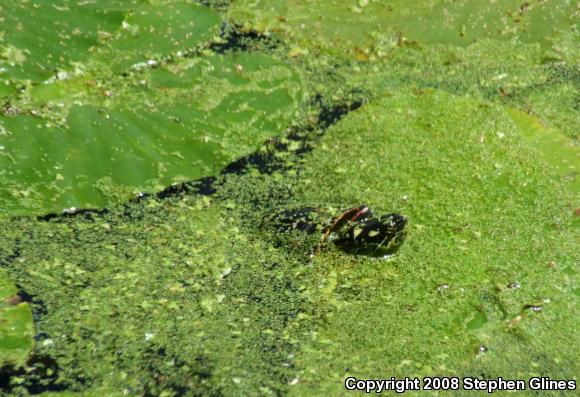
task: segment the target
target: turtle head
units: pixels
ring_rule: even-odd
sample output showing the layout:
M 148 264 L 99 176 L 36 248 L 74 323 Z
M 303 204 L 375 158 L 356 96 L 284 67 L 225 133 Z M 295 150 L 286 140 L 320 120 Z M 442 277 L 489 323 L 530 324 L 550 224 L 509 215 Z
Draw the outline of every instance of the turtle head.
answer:
M 347 250 L 361 254 L 382 257 L 394 254 L 400 247 L 405 239 L 407 220 L 404 216 L 397 214 L 387 214 L 379 217 L 370 217 L 352 226 L 346 232 L 336 243 L 341 247 Z

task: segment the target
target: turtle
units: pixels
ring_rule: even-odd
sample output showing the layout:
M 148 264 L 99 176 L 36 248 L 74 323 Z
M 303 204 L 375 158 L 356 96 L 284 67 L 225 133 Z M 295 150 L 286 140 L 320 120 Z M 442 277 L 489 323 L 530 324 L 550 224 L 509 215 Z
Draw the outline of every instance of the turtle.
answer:
M 302 232 L 310 235 L 319 234 L 320 238 L 314 250 L 313 255 L 320 253 L 329 241 L 343 251 L 351 254 L 378 257 L 387 257 L 393 255 L 400 247 L 405 239 L 406 233 L 407 217 L 396 213 L 392 213 L 375 216 L 367 205 L 359 205 L 347 209 L 332 217 L 331 213 L 336 212 L 331 209 L 316 207 L 305 207 L 293 209 L 285 209 L 263 218 L 262 227 L 268 227 L 280 233 L 286 233 L 294 231 Z

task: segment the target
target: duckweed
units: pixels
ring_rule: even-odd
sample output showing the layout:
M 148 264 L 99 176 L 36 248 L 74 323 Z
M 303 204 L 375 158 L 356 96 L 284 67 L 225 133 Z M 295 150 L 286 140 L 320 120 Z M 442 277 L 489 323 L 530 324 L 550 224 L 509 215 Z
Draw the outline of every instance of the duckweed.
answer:
M 80 154 L 84 167 L 34 169 L 75 180 L 69 193 L 81 205 L 109 206 L 108 212 L 56 217 L 46 221 L 15 215 L 62 208 L 44 181 L 30 189 L 25 178 L 6 179 L 17 202 L 5 197 L 0 227 L 1 297 L 33 296 L 32 302 L 0 306 L 0 337 L 15 329 L 5 323 L 4 310 L 19 307 L 20 347 L 9 359 L 0 339 L 1 363 L 0 388 L 7 395 L 24 396 L 44 391 L 49 396 L 96 395 L 347 395 L 343 379 L 437 376 L 525 379 L 535 376 L 572 380 L 578 374 L 578 320 L 575 314 L 579 252 L 577 113 L 575 102 L 578 64 L 574 12 L 568 2 L 506 2 L 490 8 L 477 2 L 428 2 L 416 8 L 397 2 L 318 2 L 310 7 L 273 1 L 209 2 L 218 12 L 181 2 L 106 2 L 82 6 L 105 18 L 100 31 L 91 30 L 83 47 L 47 58 L 47 70 L 23 56 L 45 41 L 16 43 L 13 32 L 5 33 L 0 64 L 11 80 L 0 89 L 11 105 L 3 108 L 0 139 L 22 139 L 32 145 L 0 146 L 0 161 L 12 167 L 15 150 L 33 157 L 42 133 L 74 122 L 87 139 L 104 138 L 96 149 L 111 145 L 101 165 Z M 298 233 L 279 234 L 259 227 L 264 217 L 279 209 L 321 205 L 338 209 L 367 204 L 378 212 L 399 212 L 409 217 L 407 240 L 395 257 L 384 260 L 348 254 L 330 245 L 311 258 L 312 238 Z M 175 42 L 151 47 L 134 39 L 145 12 L 128 16 L 128 9 L 144 10 L 194 9 L 211 19 L 195 44 L 177 34 Z M 215 193 L 209 196 L 190 194 L 126 201 L 135 188 L 160 190 L 169 182 L 211 175 Z M 275 161 L 277 169 L 242 161 L 220 175 L 222 166 L 275 134 L 254 156 Z M 114 127 L 122 124 L 146 156 L 139 159 L 116 139 Z M 106 66 L 98 59 L 121 43 L 138 47 Z M 229 28 L 235 51 L 216 55 L 207 43 L 222 44 Z M 45 140 L 49 155 L 64 152 L 70 141 Z M 79 10 L 58 5 L 42 14 L 49 18 Z M 171 140 L 165 129 L 179 130 L 187 140 Z M 92 181 L 85 175 L 94 168 L 108 170 Z M 228 22 L 217 39 L 218 15 Z M 160 133 L 158 145 L 140 131 Z M 338 114 L 357 108 L 329 129 Z M 5 7 L 12 16 L 25 5 Z M 155 168 L 158 156 L 173 159 Z M 101 131 L 84 119 L 107 127 Z M 205 164 L 204 155 L 220 161 Z

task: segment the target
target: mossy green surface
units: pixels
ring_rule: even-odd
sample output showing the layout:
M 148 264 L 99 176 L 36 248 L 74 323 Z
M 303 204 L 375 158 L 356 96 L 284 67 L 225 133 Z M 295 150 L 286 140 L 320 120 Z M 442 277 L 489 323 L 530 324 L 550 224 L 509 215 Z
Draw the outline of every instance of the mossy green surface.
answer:
M 426 0 L 410 4 L 404 0 L 386 1 L 366 0 L 351 1 L 333 0 L 324 1 L 246 0 L 236 0 L 229 9 L 229 17 L 246 28 L 264 32 L 274 32 L 284 35 L 293 46 L 292 54 L 308 53 L 317 54 L 329 54 L 335 57 L 351 57 L 361 60 L 367 60 L 371 54 L 380 54 L 391 47 L 406 42 L 414 45 L 449 44 L 464 46 L 485 38 L 503 41 L 535 42 L 544 43 L 561 32 L 567 34 L 576 30 L 578 26 L 577 4 L 567 1 L 555 2 L 507 0 L 492 2 L 484 0 L 463 0 L 450 2 L 442 0 Z
M 431 90 L 420 92 L 397 92 L 359 110 L 328 131 L 311 158 L 307 158 L 299 200 L 310 202 L 365 203 L 384 212 L 398 211 L 410 217 L 408 240 L 393 261 L 382 261 L 332 255 L 330 264 L 321 256 L 313 264 L 329 272 L 327 281 L 336 309 L 297 357 L 301 380 L 293 390 L 292 395 L 347 395 L 342 382 L 347 375 L 362 378 L 421 376 L 478 376 L 526 379 L 534 375 L 570 379 L 578 374 L 577 353 L 579 319 L 572 314 L 577 301 L 574 278 L 580 258 L 578 251 L 579 231 L 572 204 L 579 196 L 571 194 L 567 183 L 527 144 L 524 133 L 503 108 Z
M 568 36 L 556 37 L 549 46 L 541 46 L 536 43 L 514 43 L 483 39 L 466 47 L 437 44 L 426 46 L 395 46 L 379 57 L 370 58 L 368 62 L 356 62 L 336 63 L 329 59 L 303 56 L 296 62 L 303 62 L 312 67 L 328 67 L 329 78 L 337 85 L 317 85 L 316 89 L 334 94 L 346 93 L 350 89 L 362 90 L 376 97 L 400 87 L 435 88 L 453 93 L 496 102 L 518 109 L 540 119 L 541 124 L 557 128 L 573 141 L 577 141 L 580 128 L 580 118 L 577 105 L 577 95 L 580 84 L 580 71 L 577 60 L 580 56 L 579 48 L 575 43 L 579 36 L 573 33 Z
M 108 123 L 123 123 L 140 150 L 150 153 L 157 145 L 136 130 L 152 132 L 178 127 L 184 134 L 200 125 L 203 140 L 232 158 L 245 153 L 269 135 L 283 135 L 291 119 L 311 134 L 312 152 L 300 159 L 294 153 L 304 148 L 292 141 L 289 152 L 273 152 L 288 168 L 267 175 L 256 171 L 218 177 L 218 192 L 210 197 L 190 195 L 163 200 L 150 199 L 123 205 L 129 192 L 108 176 L 86 185 L 111 199 L 109 214 L 55 219 L 49 222 L 10 216 L 21 213 L 13 207 L 0 220 L 0 261 L 3 273 L 24 290 L 38 298 L 34 357 L 52 357 L 59 368 L 54 378 L 44 379 L 54 389 L 68 389 L 43 396 L 156 395 L 167 397 L 182 395 L 345 395 L 344 377 L 372 378 L 444 376 L 527 379 L 533 375 L 570 380 L 578 375 L 578 242 L 580 238 L 578 172 L 578 51 L 573 13 L 566 2 L 505 2 L 498 9 L 486 8 L 479 21 L 466 2 L 444 3 L 452 9 L 453 23 L 438 36 L 426 32 L 429 6 L 418 10 L 425 23 L 403 28 L 376 25 L 381 19 L 380 2 L 319 2 L 307 9 L 259 8 L 283 3 L 234 1 L 231 6 L 217 2 L 231 22 L 263 31 L 280 42 L 275 48 L 257 45 L 258 51 L 218 55 L 204 50 L 177 57 L 176 46 L 154 56 L 155 66 L 140 65 L 130 50 L 127 59 L 138 64 L 125 75 L 99 64 L 98 51 L 86 63 L 88 72 L 25 87 L 25 96 L 12 96 L 18 122 L 45 131 L 50 128 L 38 119 L 52 123 L 72 117 L 88 139 L 100 138 L 120 157 L 96 165 L 86 157 L 83 170 L 111 169 L 121 182 L 136 179 L 145 168 L 116 165 L 138 163 L 127 146 L 111 135 L 99 135 L 93 127 L 83 131 L 83 120 L 101 117 L 98 109 L 107 109 Z M 347 254 L 329 245 L 319 255 L 309 257 L 318 236 L 282 235 L 260 227 L 263 217 L 284 208 L 319 206 L 340 208 L 369 204 L 375 213 L 398 212 L 409 217 L 407 240 L 395 257 L 382 260 Z M 181 157 L 189 141 L 176 142 L 161 133 L 160 144 L 176 147 L 144 158 L 174 157 L 175 181 L 218 172 L 218 165 L 185 174 L 196 166 Z M 331 108 L 334 104 L 360 100 L 363 106 L 326 131 L 317 128 L 318 105 L 299 104 L 306 95 Z M 8 395 L 27 396 L 35 386 L 33 363 L 3 387 Z M 13 179 L 14 190 L 27 208 L 48 203 L 37 191 L 28 192 Z M 412 8 L 385 11 L 404 25 L 414 21 Z M 97 45 L 114 44 L 114 30 L 108 29 Z M 68 143 L 53 139 L 50 154 L 62 152 Z M 32 66 L 19 71 L 35 78 L 48 78 Z M 0 95 L 16 95 L 13 83 L 0 87 Z M 129 5 L 148 8 L 170 3 L 153 1 Z M 498 12 L 504 16 L 485 28 L 481 23 Z M 30 315 L 22 334 L 31 342 L 32 330 Z M 261 26 L 255 15 L 270 23 L 274 18 L 282 27 Z M 32 153 L 40 147 L 21 144 L 15 149 Z M 191 161 L 200 161 L 210 150 L 193 153 Z M 89 191 L 83 202 L 101 205 Z M 163 189 L 163 177 L 147 186 Z M 372 36 L 361 26 L 384 31 Z M 436 21 L 444 10 L 440 7 L 431 14 Z M 300 22 L 314 30 L 300 32 Z M 315 18 L 329 11 L 332 19 Z M 24 363 L 27 349 L 17 356 Z M 353 39 L 347 44 L 332 37 Z M 354 14 L 364 19 L 344 20 Z
M 37 345 L 37 352 L 56 358 L 61 369 L 59 381 L 75 389 L 92 388 L 123 391 L 132 395 L 140 395 L 145 391 L 157 395 L 178 395 L 180 389 L 191 390 L 195 395 L 232 394 L 252 394 L 259 390 L 283 390 L 294 372 L 291 365 L 303 333 L 312 327 L 316 306 L 308 303 L 316 299 L 318 274 L 308 262 L 290 259 L 264 241 L 242 230 L 242 222 L 229 201 L 214 204 L 209 200 L 192 198 L 173 202 L 150 202 L 146 207 L 132 208 L 128 218 L 119 214 L 105 217 L 97 222 L 41 223 L 21 237 L 21 266 L 9 266 L 9 272 L 14 279 L 21 281 L 23 289 L 37 292 L 43 299 L 48 313 L 37 325 L 38 331 L 48 336 Z
M 229 176 L 222 192 L 212 199 L 190 197 L 132 205 L 91 221 L 76 220 L 31 224 L 24 220 L 10 221 L 11 239 L 19 239 L 21 260 L 7 266 L 8 273 L 25 289 L 42 296 L 48 312 L 36 326 L 48 338 L 38 344 L 37 352 L 54 357 L 60 365 L 59 381 L 73 389 L 118 390 L 137 395 L 146 392 L 171 396 L 184 389 L 205 395 L 221 393 L 225 395 L 287 393 L 292 395 L 341 394 L 344 377 L 455 375 L 526 378 L 531 376 L 574 377 L 577 370 L 575 344 L 578 321 L 574 315 L 578 230 L 569 181 L 560 177 L 527 142 L 524 133 L 505 108 L 432 90 L 421 92 L 402 90 L 359 109 L 330 130 L 306 161 L 301 174 Z M 308 257 L 309 243 L 292 234 L 285 244 L 257 227 L 269 207 L 325 204 L 339 208 L 366 202 L 377 212 L 398 211 L 410 219 L 408 239 L 397 256 L 386 261 L 348 255 L 330 247 L 314 258 Z M 282 197 L 288 186 L 296 193 L 290 200 Z M 251 209 L 258 202 L 265 210 Z
M 33 323 L 32 314 L 28 303 L 24 302 L 16 295 L 17 289 L 3 271 L 0 271 L 0 367 L 7 365 L 11 365 L 17 367 L 21 366 L 26 362 L 29 352 L 33 345 L 34 328 Z

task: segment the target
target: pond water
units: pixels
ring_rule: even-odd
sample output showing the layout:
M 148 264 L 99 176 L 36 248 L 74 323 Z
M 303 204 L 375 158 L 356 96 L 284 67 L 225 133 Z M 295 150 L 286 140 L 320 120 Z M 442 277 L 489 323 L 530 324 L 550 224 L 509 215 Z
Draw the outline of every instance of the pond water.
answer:
M 277 1 L 134 1 L 73 2 L 22 1 L 0 6 L 0 17 L 6 20 L 0 42 L 0 272 L 0 394 L 60 396 L 348 395 L 344 380 L 437 377 L 528 380 L 533 377 L 570 380 L 578 375 L 577 273 L 580 256 L 578 113 L 578 10 L 574 2 L 466 1 L 383 2 L 370 0 L 313 2 Z M 408 219 L 406 240 L 396 255 L 383 259 L 346 252 L 329 243 L 312 256 L 313 238 L 299 233 L 279 233 L 260 226 L 266 216 L 288 208 L 323 207 L 340 212 L 365 203 L 376 213 L 401 213 Z

